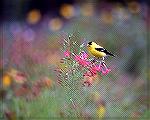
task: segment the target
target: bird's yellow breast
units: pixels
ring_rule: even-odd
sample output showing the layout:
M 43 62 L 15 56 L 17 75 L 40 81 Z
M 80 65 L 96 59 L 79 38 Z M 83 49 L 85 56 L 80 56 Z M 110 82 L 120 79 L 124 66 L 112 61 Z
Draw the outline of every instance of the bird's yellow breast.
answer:
M 107 55 L 103 52 L 101 52 L 94 49 L 96 48 L 88 47 L 88 51 L 93 55 L 96 57 L 100 58 L 105 56 Z

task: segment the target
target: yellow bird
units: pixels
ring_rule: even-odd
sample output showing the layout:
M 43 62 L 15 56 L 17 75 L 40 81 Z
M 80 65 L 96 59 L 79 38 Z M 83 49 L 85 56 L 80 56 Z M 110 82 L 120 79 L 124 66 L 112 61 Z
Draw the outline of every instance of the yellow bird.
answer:
M 88 51 L 94 56 L 98 58 L 103 58 L 103 60 L 105 56 L 109 55 L 115 57 L 112 53 L 108 52 L 107 50 L 102 47 L 98 45 L 94 42 L 89 42 L 87 46 L 88 47 Z

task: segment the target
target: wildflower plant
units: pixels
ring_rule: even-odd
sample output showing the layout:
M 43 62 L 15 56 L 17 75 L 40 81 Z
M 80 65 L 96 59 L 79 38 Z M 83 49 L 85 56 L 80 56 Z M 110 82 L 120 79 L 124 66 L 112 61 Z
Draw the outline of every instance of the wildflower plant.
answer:
M 57 83 L 64 91 L 65 97 L 65 104 L 68 106 L 73 106 L 68 108 L 68 110 L 71 109 L 68 113 L 68 111 L 66 111 L 67 116 L 70 114 L 72 118 L 73 117 L 75 116 L 78 117 L 81 115 L 82 109 L 85 105 L 85 103 L 83 102 L 86 97 L 84 89 L 85 87 L 89 87 L 93 85 L 94 83 L 95 76 L 102 75 L 107 75 L 111 70 L 107 67 L 106 63 L 102 60 L 94 58 L 95 57 L 90 56 L 86 49 L 87 43 L 88 42 L 84 39 L 82 42 L 78 37 L 78 40 L 76 36 L 72 35 L 73 36 L 68 36 L 67 39 L 65 37 L 61 43 L 62 49 L 61 47 L 62 58 L 56 70 L 55 70 L 57 74 Z M 71 110 L 75 111 L 74 112 L 70 113 Z

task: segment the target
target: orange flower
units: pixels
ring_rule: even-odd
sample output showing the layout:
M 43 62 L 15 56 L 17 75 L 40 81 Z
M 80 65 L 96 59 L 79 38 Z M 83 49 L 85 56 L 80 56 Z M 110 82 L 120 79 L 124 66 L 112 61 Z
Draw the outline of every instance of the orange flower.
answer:
M 91 76 L 93 77 L 85 76 L 84 77 L 84 81 L 83 86 L 87 86 L 85 85 L 90 86 L 91 86 L 95 79 L 95 77 Z
M 5 87 L 9 87 L 12 81 L 11 76 L 7 74 L 6 73 L 3 77 L 2 82 L 3 80 L 3 86 Z
M 91 73 L 88 72 L 84 75 L 84 79 L 83 86 L 87 86 L 85 85 L 90 86 L 91 86 L 94 81 L 97 85 L 99 83 L 101 79 L 99 75 L 97 74 L 93 76 L 90 76 L 86 75 Z
M 51 87 L 52 85 L 52 80 L 47 77 L 45 77 L 43 81 L 43 85 L 46 87 Z

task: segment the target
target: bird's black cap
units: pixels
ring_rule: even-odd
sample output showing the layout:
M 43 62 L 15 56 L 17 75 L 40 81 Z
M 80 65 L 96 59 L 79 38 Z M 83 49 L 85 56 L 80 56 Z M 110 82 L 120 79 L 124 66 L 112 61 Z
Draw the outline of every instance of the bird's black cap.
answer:
M 92 42 L 87 43 L 90 45 L 92 45 Z

